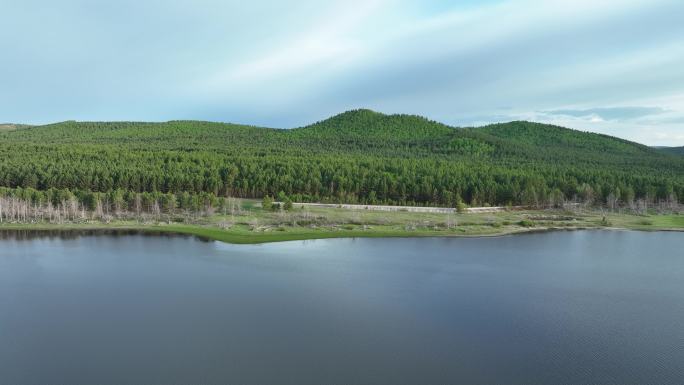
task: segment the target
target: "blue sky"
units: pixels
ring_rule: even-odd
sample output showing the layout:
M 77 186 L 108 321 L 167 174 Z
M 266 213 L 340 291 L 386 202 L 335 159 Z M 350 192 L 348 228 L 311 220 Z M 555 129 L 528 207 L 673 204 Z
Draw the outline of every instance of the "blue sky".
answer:
M 194 119 L 236 122 L 287 128 L 303 125 L 352 108 L 369 108 L 388 113 L 414 113 L 455 125 L 474 125 L 521 119 L 553 123 L 617 136 L 653 145 L 684 145 L 684 3 L 680 0 L 411 1 L 399 0 L 293 1 L 135 0 L 0 0 L 0 121 L 38 124 L 66 120 L 151 120 Z

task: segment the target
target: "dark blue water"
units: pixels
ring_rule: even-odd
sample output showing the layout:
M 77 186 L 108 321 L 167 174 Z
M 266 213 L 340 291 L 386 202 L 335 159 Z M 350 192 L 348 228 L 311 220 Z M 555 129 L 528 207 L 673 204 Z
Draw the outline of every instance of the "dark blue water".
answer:
M 551 233 L 482 239 L 353 239 L 294 242 L 252 246 L 230 245 L 182 237 L 118 236 L 111 235 L 46 238 L 5 234 L 0 241 L 0 384 L 455 384 L 684 384 L 684 233 L 655 233 L 595 231 Z

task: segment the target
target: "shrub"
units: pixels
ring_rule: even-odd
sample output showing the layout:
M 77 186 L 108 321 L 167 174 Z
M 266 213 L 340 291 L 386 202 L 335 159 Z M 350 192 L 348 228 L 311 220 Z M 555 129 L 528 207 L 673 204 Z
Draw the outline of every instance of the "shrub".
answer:
M 291 198 L 285 198 L 283 204 L 283 209 L 287 211 L 288 211 L 292 210 L 293 206 L 293 202 L 289 199 Z
M 606 227 L 613 225 L 612 224 L 605 216 L 601 218 L 600 225 Z
M 269 210 L 273 209 L 273 200 L 270 196 L 266 195 L 265 197 L 264 195 L 262 202 L 262 206 L 263 210 Z

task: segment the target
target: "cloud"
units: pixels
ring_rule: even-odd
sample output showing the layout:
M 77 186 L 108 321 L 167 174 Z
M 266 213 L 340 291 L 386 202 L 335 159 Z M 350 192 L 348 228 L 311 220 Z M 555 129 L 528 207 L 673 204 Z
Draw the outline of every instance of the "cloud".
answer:
M 556 115 L 580 118 L 584 118 L 596 121 L 607 121 L 605 120 L 617 121 L 630 120 L 665 113 L 665 109 L 658 107 L 607 107 L 603 108 L 579 109 L 564 109 L 548 111 L 544 111 L 543 113 L 551 115 Z
M 469 125 L 521 118 L 551 122 L 647 142 L 678 141 L 684 109 L 684 22 L 684 8 L 679 0 L 513 0 L 461 1 L 357 0 L 322 2 L 312 0 L 274 1 L 200 0 L 146 1 L 27 0 L 3 3 L 0 71 L 0 121 L 39 123 L 68 119 L 95 120 L 149 120 L 194 119 L 232 121 L 279 127 L 299 126 L 351 108 L 366 107 L 383 111 L 421 114 L 453 125 Z

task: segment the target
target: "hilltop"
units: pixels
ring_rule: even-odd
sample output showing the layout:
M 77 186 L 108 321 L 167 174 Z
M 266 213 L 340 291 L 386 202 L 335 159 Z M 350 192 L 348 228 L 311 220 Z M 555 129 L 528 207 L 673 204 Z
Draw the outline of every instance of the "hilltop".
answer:
M 432 139 L 453 133 L 454 129 L 444 124 L 436 122 L 420 116 L 400 114 L 388 115 L 365 109 L 361 109 L 346 112 L 308 126 L 292 130 L 295 134 L 311 135 L 319 137 L 332 137 L 346 140 L 355 139 L 369 139 L 399 141 Z
M 462 201 L 470 205 L 545 204 L 574 199 L 594 203 L 675 200 L 684 199 L 684 159 L 640 144 L 613 137 L 542 124 L 521 121 L 478 127 L 458 128 L 413 115 L 388 115 L 368 110 L 353 110 L 301 128 L 277 129 L 235 124 L 194 121 L 175 121 L 159 123 L 131 122 L 66 122 L 0 132 L 0 187 L 69 191 L 80 196 L 118 193 L 132 199 L 136 193 L 145 193 L 152 197 L 162 194 L 179 194 L 260 198 L 265 195 L 284 195 L 299 201 L 313 201 L 453 206 Z

